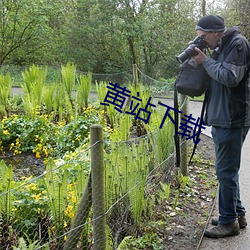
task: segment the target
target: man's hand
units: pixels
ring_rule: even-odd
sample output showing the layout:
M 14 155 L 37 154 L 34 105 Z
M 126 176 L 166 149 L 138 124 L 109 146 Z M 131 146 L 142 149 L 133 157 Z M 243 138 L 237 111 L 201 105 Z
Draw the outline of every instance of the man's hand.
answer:
M 198 48 L 196 46 L 195 49 L 198 54 L 197 56 L 192 57 L 196 62 L 198 64 L 203 64 L 203 63 L 207 56 Z

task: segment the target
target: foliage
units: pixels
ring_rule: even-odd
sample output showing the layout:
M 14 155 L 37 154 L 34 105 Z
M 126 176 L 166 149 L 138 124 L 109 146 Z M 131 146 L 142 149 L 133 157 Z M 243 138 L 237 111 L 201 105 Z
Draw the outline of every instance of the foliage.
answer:
M 19 187 L 14 192 L 10 192 L 15 198 L 13 205 L 13 210 L 12 214 L 13 226 L 16 231 L 18 231 L 20 227 L 22 230 L 21 234 L 25 239 L 27 234 L 33 242 L 36 238 L 38 233 L 37 229 L 41 222 L 43 218 L 48 218 L 48 200 L 47 193 L 43 184 L 40 180 L 36 181 L 32 181 L 33 176 L 27 177 L 29 178 L 24 177 L 18 182 L 15 183 L 15 187 Z M 45 232 L 41 232 L 42 234 Z
M 38 67 L 34 65 L 32 65 L 29 69 L 22 72 L 24 83 L 20 85 L 24 91 L 24 99 L 23 97 L 24 109 L 25 113 L 30 117 L 35 117 L 39 111 L 41 105 L 43 93 L 44 86 L 46 81 L 47 69 L 43 69 Z
M 76 66 L 73 64 L 69 63 L 68 62 L 66 66 L 61 66 L 61 70 L 62 84 L 64 90 L 70 100 L 72 99 L 72 92 L 74 88 L 76 79 Z
M 146 249 L 163 250 L 162 241 L 156 233 L 146 233 L 146 234 L 138 238 L 134 238 L 131 236 L 125 237 L 118 247 L 117 250 L 125 250 L 129 249 L 133 250 L 140 249 Z
M 13 171 L 11 166 L 7 166 L 1 161 L 1 167 L 3 174 L 1 178 L 0 215 L 4 218 L 3 225 L 9 225 L 9 229 L 12 228 L 8 233 L 10 240 L 18 231 L 19 239 L 19 246 L 26 244 L 31 248 L 33 245 L 37 245 L 49 239 L 50 235 L 54 237 L 59 236 L 69 229 L 72 219 L 74 216 L 79 200 L 88 180 L 90 164 L 88 157 L 83 148 L 77 150 L 74 155 L 66 156 L 60 161 L 56 161 L 49 159 L 46 164 L 46 173 L 38 178 L 28 177 L 22 177 L 18 182 L 13 181 Z M 0 235 L 3 235 L 2 222 L 2 218 L 0 221 Z M 7 236 L 6 231 L 1 246 L 5 246 L 4 241 Z M 63 244 L 60 240 L 55 244 Z M 7 182 L 12 184 L 5 185 Z
M 61 169 L 56 170 L 56 166 L 53 160 L 49 160 L 46 165 L 46 178 L 44 178 L 44 183 L 48 196 L 49 203 L 50 212 L 51 210 L 52 219 L 54 222 L 54 234 L 58 236 L 64 234 L 65 223 L 69 223 L 65 217 L 72 219 L 74 215 L 73 206 L 72 204 L 68 204 L 67 199 L 67 193 L 71 190 L 68 190 L 68 176 L 67 172 Z M 74 202 L 76 202 L 76 198 L 74 198 Z
M 225 21 L 226 27 L 234 26 L 238 26 L 241 30 L 244 36 L 245 35 L 249 40 L 250 38 L 250 29 L 248 25 L 245 24 L 249 22 L 249 2 L 245 0 L 234 1 L 230 0 L 226 0 L 220 7 L 221 9 L 221 15 L 224 17 Z
M 240 25 L 247 37 L 249 33 L 247 25 L 248 15 L 247 8 L 241 8 L 248 3 L 242 0 L 237 2 L 228 0 L 218 4 L 213 1 L 202 1 L 190 0 L 186 1 L 176 0 L 132 1 L 122 1 L 118 2 L 107 0 L 87 0 L 69 1 L 65 0 L 55 1 L 36 0 L 32 1 L 24 0 L 19 0 L 14 3 L 7 1 L 3 1 L 0 6 L 3 11 L 1 21 L 0 29 L 2 36 L 1 42 L 2 48 L 0 55 L 0 64 L 7 64 L 30 65 L 34 63 L 56 65 L 64 64 L 70 61 L 77 65 L 81 71 L 87 72 L 89 71 L 101 73 L 119 73 L 131 68 L 131 64 L 137 64 L 144 73 L 155 78 L 176 76 L 178 69 L 178 64 L 175 58 L 186 46 L 188 42 L 194 38 L 195 34 L 194 27 L 198 17 L 207 14 L 220 14 L 226 17 L 228 24 Z
M 46 24 L 46 17 L 44 14 L 48 11 L 46 4 L 44 4 L 44 1 L 37 1 L 19 0 L 14 3 L 10 1 L 1 1 L 0 6 L 2 11 L 1 16 L 1 20 L 0 31 L 2 35 L 1 40 L 0 65 L 2 65 L 6 60 L 11 61 L 17 63 L 22 64 L 22 60 L 26 61 L 24 54 L 28 57 L 33 52 L 44 46 L 48 42 L 44 38 L 47 36 L 49 28 Z
M 56 88 L 55 84 L 52 84 L 54 85 L 46 86 L 46 88 L 44 90 L 43 103 L 44 101 L 45 109 L 46 109 L 45 112 L 51 114 L 53 112 L 54 108 L 54 95 Z
M 151 159 L 147 141 L 147 140 L 140 139 L 140 141 L 131 141 L 131 145 L 127 147 L 126 143 L 122 142 L 118 143 L 111 143 L 111 153 L 106 154 L 107 161 L 105 177 L 106 177 L 106 193 L 107 207 L 110 207 L 112 204 L 114 202 L 126 194 L 128 195 L 128 202 L 127 206 L 130 206 L 132 214 L 136 224 L 138 224 L 142 218 L 141 218 L 144 207 L 144 190 L 146 179 L 148 172 L 148 165 Z
M 25 239 L 21 237 L 20 237 L 18 241 L 18 245 L 16 248 L 14 245 L 13 250 L 33 250 L 38 249 L 39 245 L 40 247 L 39 241 L 36 241 L 32 242 L 32 240 L 30 240 L 28 236 L 26 236 L 28 243 L 26 243 Z M 44 248 L 44 250 L 48 250 L 50 248 Z
M 14 180 L 12 167 L 7 167 L 3 161 L 2 159 L 0 162 L 0 194 L 1 192 L 0 201 L 0 212 L 2 216 L 3 214 L 7 223 L 8 221 L 9 223 L 11 214 L 13 203 L 13 197 L 11 193 L 9 192 L 13 187 Z
M 159 163 L 165 160 L 170 154 L 173 150 L 174 145 L 172 140 L 174 131 L 174 127 L 171 122 L 170 120 L 166 121 L 161 128 L 159 127 L 162 125 L 162 121 L 165 121 L 162 117 L 164 117 L 166 111 L 162 108 L 159 112 L 153 111 L 151 116 L 150 118 L 151 120 L 149 124 L 145 126 L 145 127 L 148 132 L 152 132 L 151 137 L 152 135 L 153 141 L 153 146 L 155 158 Z M 173 112 L 169 111 L 169 115 L 173 117 Z M 165 143 L 168 142 L 167 144 Z
M 20 87 L 24 80 L 22 75 L 24 71 L 29 69 L 30 68 L 30 65 L 24 66 L 19 65 L 15 65 L 11 64 L 13 65 L 2 65 L 0 69 L 0 74 L 3 75 L 10 74 L 10 75 L 12 79 L 12 86 Z M 46 81 L 47 85 L 53 84 L 55 82 L 60 82 L 61 77 L 60 74 L 61 74 L 58 66 L 48 65 L 46 67 L 44 66 L 39 66 L 37 62 L 35 64 L 34 62 L 31 66 L 34 65 L 39 68 L 42 69 L 46 68 L 47 72 L 47 74 Z
M 9 105 L 8 99 L 10 95 L 11 92 L 12 80 L 9 73 L 5 74 L 7 75 L 0 75 L 0 117 L 3 116 L 7 116 L 7 114 L 10 108 Z
M 99 105 L 95 108 L 90 105 L 80 111 L 74 110 L 76 102 L 71 103 L 69 93 L 73 91 L 72 84 L 75 77 L 75 67 L 70 65 L 70 70 L 65 73 L 65 82 L 63 86 L 68 86 L 66 91 L 66 87 L 57 86 L 53 84 L 47 93 L 62 103 L 60 107 L 54 108 L 48 99 L 45 104 L 39 107 L 44 113 L 52 107 L 51 113 L 32 117 L 22 114 L 9 116 L 2 119 L 0 123 L 0 145 L 2 152 L 12 150 L 15 155 L 25 152 L 34 152 L 37 158 L 45 157 L 46 170 L 43 175 L 36 179 L 30 178 L 19 180 L 15 183 L 15 188 L 10 191 L 13 196 L 12 210 L 7 209 L 11 216 L 12 236 L 14 237 L 18 229 L 24 228 L 19 236 L 26 240 L 10 244 L 15 245 L 29 244 L 29 239 L 36 244 L 40 244 L 42 239 L 46 242 L 53 238 L 55 244 L 61 247 L 66 239 L 58 236 L 66 234 L 69 229 L 83 191 L 89 176 L 90 168 L 89 152 L 85 151 L 89 144 L 89 128 L 94 123 L 100 123 L 104 125 L 105 139 L 105 178 L 106 207 L 109 212 L 107 218 L 111 237 L 113 242 L 109 239 L 111 245 L 118 246 L 124 236 L 121 230 L 125 227 L 133 227 L 132 236 L 136 236 L 136 231 L 141 229 L 144 220 L 148 220 L 154 206 L 154 196 L 145 198 L 145 191 L 150 172 L 154 166 L 165 160 L 171 152 L 173 146 L 172 139 L 173 125 L 166 122 L 161 130 L 159 129 L 160 117 L 164 112 L 157 115 L 150 106 L 146 109 L 152 113 L 147 125 L 140 120 L 147 121 L 147 113 L 142 111 L 141 120 L 123 112 L 132 111 L 130 104 L 125 106 L 122 114 L 111 107 L 109 111 L 106 106 Z M 153 243 L 155 249 L 160 249 L 160 241 L 156 234 L 146 234 L 128 245 L 137 249 L 148 247 L 149 242 Z M 141 108 L 145 108 L 151 96 L 150 90 L 139 85 L 135 86 L 127 85 L 132 95 L 141 98 Z M 76 115 L 69 119 L 63 116 L 66 112 L 65 99 L 59 98 L 63 93 L 67 95 L 72 109 L 68 114 L 72 111 Z M 97 87 L 101 97 L 107 91 L 105 82 Z M 161 185 L 166 199 L 171 194 L 170 185 L 166 187 Z M 59 122 L 55 119 L 54 110 L 60 111 L 61 118 Z M 26 79 L 33 79 L 30 73 L 38 69 L 33 68 L 25 75 Z M 174 208 L 178 205 L 179 193 L 175 193 Z M 85 228 L 92 238 L 91 225 Z M 179 177 L 183 184 L 188 182 L 183 178 Z M 62 91 L 58 97 L 56 91 Z M 37 225 L 45 230 L 38 230 Z M 115 220 L 116 215 L 120 220 Z M 56 160 L 49 157 L 54 157 L 59 160 Z M 29 85 L 26 86 L 28 93 Z M 167 146 L 166 141 L 170 142 Z
M 79 85 L 78 83 L 77 90 L 77 95 L 76 99 L 77 107 L 79 111 L 83 109 L 88 107 L 89 97 L 90 92 L 91 88 L 92 78 L 92 73 L 90 72 L 88 72 L 87 75 L 85 75 L 81 74 L 78 79 Z
M 83 114 L 66 125 L 64 121 L 57 124 L 50 121 L 50 116 L 38 116 L 34 119 L 23 116 L 18 116 L 14 115 L 8 118 L 5 118 L 0 121 L 1 126 L 0 129 L 0 147 L 1 151 L 12 150 L 14 155 L 26 152 L 33 152 L 37 158 L 52 156 L 59 156 L 68 151 L 72 151 L 73 150 L 88 139 L 89 130 L 91 125 L 100 121 L 98 112 L 92 112 L 93 110 L 90 106 Z

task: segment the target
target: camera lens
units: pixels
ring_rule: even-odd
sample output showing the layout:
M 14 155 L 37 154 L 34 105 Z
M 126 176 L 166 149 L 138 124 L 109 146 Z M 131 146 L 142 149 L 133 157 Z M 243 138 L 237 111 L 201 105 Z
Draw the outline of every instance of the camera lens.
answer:
M 189 47 L 184 50 L 181 54 L 177 56 L 177 60 L 179 63 L 183 63 L 185 61 L 189 58 L 194 56 L 198 54 L 195 50 L 194 48 L 197 46 L 193 44 L 192 43 Z
M 181 54 L 176 57 L 179 63 L 182 63 L 189 58 L 199 54 L 195 51 L 195 47 L 197 47 L 201 50 L 205 49 L 207 46 L 207 44 L 201 37 L 197 36 L 192 42 Z

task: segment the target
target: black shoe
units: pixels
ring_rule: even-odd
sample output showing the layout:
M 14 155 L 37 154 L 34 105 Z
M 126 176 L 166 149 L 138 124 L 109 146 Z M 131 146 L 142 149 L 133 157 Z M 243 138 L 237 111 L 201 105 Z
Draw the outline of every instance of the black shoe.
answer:
M 230 236 L 234 236 L 239 235 L 240 231 L 238 230 L 240 230 L 238 222 L 235 222 L 231 224 L 222 225 L 224 224 L 218 224 L 218 225 L 211 228 L 205 230 L 204 235 L 210 238 L 221 238 Z
M 244 229 L 247 225 L 247 223 L 246 219 L 245 214 L 238 216 L 238 221 L 240 229 Z M 211 224 L 217 226 L 218 224 L 218 219 L 216 218 L 212 218 L 211 220 Z

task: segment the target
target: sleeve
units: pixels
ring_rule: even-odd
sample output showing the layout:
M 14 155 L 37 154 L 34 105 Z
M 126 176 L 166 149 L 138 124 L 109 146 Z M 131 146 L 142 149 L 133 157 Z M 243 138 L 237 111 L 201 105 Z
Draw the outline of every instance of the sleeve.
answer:
M 219 83 L 228 87 L 237 87 L 241 80 L 242 80 L 248 69 L 250 60 L 250 52 L 248 42 L 242 37 L 235 40 L 227 50 L 225 53 L 223 62 L 216 61 L 212 58 L 208 57 L 205 60 L 203 64 L 205 69 L 211 78 L 215 79 Z

